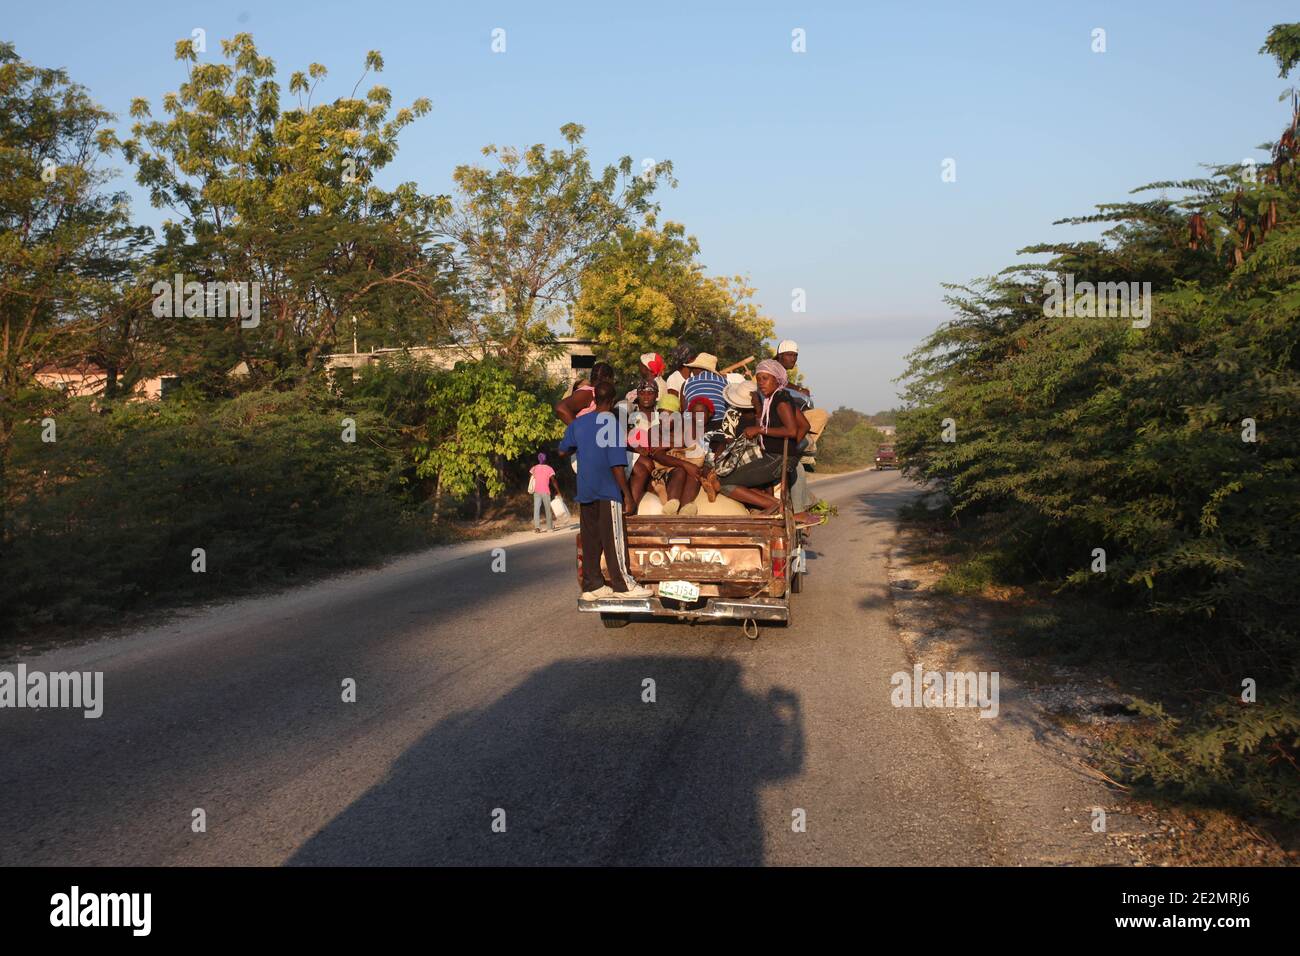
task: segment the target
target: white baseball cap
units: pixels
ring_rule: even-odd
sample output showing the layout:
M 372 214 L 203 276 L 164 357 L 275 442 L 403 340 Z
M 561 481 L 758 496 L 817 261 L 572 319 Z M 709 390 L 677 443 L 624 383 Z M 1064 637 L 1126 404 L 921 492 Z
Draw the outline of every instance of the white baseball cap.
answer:
M 793 340 L 782 340 L 777 347 L 775 354 L 781 354 L 787 352 L 798 353 L 799 349 L 797 343 Z

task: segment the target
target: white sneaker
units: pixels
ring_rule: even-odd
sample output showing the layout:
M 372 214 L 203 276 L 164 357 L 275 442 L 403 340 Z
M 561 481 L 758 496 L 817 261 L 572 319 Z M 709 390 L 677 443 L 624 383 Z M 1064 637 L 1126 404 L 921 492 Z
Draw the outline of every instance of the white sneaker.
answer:
M 581 600 L 588 601 L 597 600 L 610 597 L 616 594 L 610 586 L 606 585 L 602 585 L 601 587 L 592 591 L 586 591 L 581 593 Z
M 622 598 L 634 598 L 639 599 L 652 597 L 655 593 L 650 589 L 638 584 L 633 586 L 624 592 L 613 592 L 615 597 Z

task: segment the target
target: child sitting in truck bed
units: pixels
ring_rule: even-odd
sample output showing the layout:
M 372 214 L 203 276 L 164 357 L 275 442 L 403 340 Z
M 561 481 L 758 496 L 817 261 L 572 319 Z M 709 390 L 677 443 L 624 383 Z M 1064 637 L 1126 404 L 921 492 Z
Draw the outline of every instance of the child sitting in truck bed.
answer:
M 632 474 L 631 483 L 632 500 L 638 506 L 648 488 L 660 483 L 664 488 L 665 501 L 662 514 L 690 516 L 696 513 L 695 501 L 704 475 L 709 448 L 704 438 L 706 425 L 713 413 L 712 403 L 705 397 L 696 397 L 690 404 L 688 414 L 675 423 L 670 416 L 664 416 L 658 429 L 635 435 L 633 440 L 645 443 Z

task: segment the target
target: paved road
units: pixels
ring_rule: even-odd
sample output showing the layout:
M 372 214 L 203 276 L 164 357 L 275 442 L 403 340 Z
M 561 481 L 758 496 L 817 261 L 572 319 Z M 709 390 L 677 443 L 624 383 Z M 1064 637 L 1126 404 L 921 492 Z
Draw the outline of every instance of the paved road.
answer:
M 65 711 L 0 710 L 0 863 L 11 864 L 796 864 L 969 864 L 995 861 L 993 826 L 976 784 L 935 711 L 891 707 L 889 675 L 910 668 L 891 624 L 884 563 L 894 512 L 915 490 L 895 472 L 868 472 L 820 481 L 816 491 L 839 506 L 840 517 L 815 532 L 807 588 L 795 598 L 793 625 L 747 641 L 739 626 L 637 624 L 615 631 L 576 611 L 573 533 L 517 537 L 506 547 L 506 572 L 494 574 L 485 544 L 406 559 L 384 570 L 348 575 L 289 593 L 215 608 L 133 637 L 52 652 L 27 662 L 30 668 L 103 670 L 106 708 L 98 721 Z M 357 702 L 342 702 L 343 679 L 356 680 Z M 206 833 L 191 831 L 196 807 L 206 813 Z M 645 679 L 654 680 L 655 703 L 642 701 Z M 504 810 L 505 833 L 492 832 L 497 809 Z M 807 832 L 791 826 L 801 809 Z

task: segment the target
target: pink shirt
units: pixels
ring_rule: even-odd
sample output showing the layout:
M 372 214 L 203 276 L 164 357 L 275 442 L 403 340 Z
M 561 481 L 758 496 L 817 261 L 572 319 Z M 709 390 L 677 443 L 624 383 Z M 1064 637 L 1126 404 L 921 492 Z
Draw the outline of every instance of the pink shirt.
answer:
M 550 483 L 555 473 L 553 469 L 548 465 L 539 463 L 529 470 L 534 478 L 534 486 L 537 493 L 549 494 L 550 490 Z

